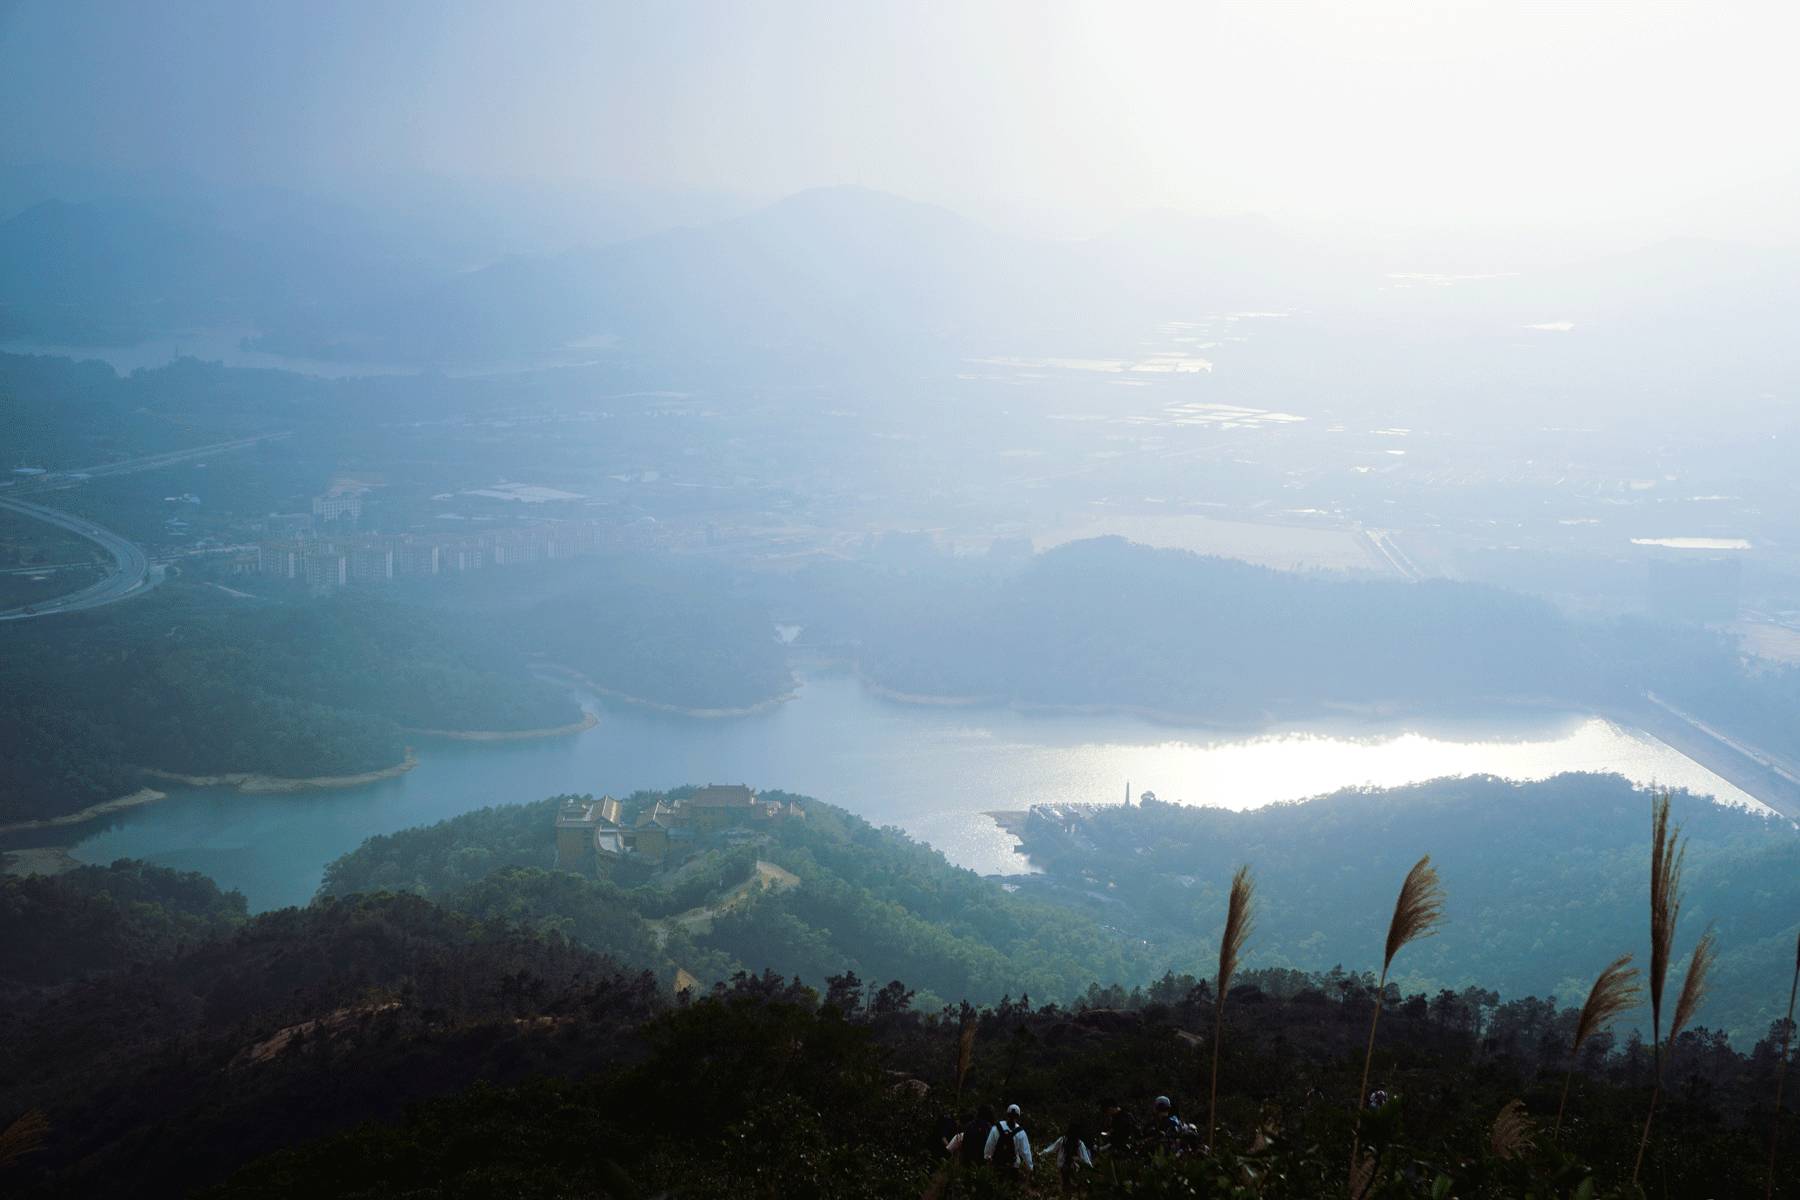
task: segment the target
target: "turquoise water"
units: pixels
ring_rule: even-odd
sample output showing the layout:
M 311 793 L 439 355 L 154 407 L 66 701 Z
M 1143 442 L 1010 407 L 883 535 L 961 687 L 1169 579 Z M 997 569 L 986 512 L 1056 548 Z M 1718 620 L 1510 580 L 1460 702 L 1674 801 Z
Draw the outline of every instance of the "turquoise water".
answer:
M 1362 784 L 1392 786 L 1448 775 L 1490 773 L 1516 779 L 1542 778 L 1564 771 L 1609 771 L 1753 804 L 1745 793 L 1648 735 L 1577 714 L 1420 723 L 1332 723 L 1250 737 L 1203 734 L 1124 716 L 1029 715 L 1011 710 L 919 707 L 881 700 L 845 676 L 806 679 L 795 699 L 766 714 L 730 720 L 691 719 L 599 704 L 600 724 L 575 737 L 511 743 L 424 742 L 417 768 L 403 777 L 352 790 L 254 797 L 223 789 L 173 789 L 167 799 L 86 830 L 70 853 L 92 863 L 128 856 L 204 872 L 243 892 L 256 910 L 304 902 L 313 895 L 325 864 L 373 835 L 436 821 L 488 805 L 531 801 L 561 792 L 624 793 L 691 783 L 736 782 L 809 794 L 850 809 L 875 823 L 895 825 L 943 850 L 952 860 L 986 873 L 1023 870 L 1011 839 L 981 814 L 1038 802 L 1109 802 L 1121 799 L 1127 786 L 1172 800 L 1246 808 Z

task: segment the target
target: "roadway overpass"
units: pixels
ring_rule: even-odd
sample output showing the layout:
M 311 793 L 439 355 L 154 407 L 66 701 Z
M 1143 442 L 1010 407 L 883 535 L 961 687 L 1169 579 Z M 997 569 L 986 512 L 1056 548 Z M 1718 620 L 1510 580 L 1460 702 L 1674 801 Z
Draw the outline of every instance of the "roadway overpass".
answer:
M 126 539 L 83 518 L 10 497 L 0 498 L 0 507 L 51 524 L 96 543 L 111 556 L 114 566 L 105 578 L 83 589 L 29 605 L 0 612 L 0 621 L 11 621 L 94 608 L 144 594 L 155 584 L 143 549 Z

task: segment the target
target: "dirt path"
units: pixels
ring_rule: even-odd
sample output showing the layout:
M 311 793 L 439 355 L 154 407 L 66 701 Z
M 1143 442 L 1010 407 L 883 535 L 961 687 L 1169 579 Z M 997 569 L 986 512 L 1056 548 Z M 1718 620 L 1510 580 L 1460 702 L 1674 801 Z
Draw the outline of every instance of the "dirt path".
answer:
M 758 859 L 750 877 L 726 892 L 717 901 L 667 917 L 646 921 L 659 945 L 665 945 L 670 933 L 677 928 L 691 934 L 702 934 L 709 931 L 713 921 L 766 891 L 782 892 L 800 886 L 801 881 L 799 877 L 775 864 Z

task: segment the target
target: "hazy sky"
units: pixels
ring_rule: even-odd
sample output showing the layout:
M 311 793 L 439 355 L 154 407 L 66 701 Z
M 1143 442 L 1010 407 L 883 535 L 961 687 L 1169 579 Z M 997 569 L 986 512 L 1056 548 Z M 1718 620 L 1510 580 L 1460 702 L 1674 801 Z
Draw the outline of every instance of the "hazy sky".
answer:
M 1800 163 L 1800 72 L 1792 69 L 1800 7 L 1775 3 L 1478 3 L 1465 0 L 1253 0 L 1247 3 L 653 3 L 255 2 L 0 0 L 0 159 L 122 167 L 180 167 L 219 177 L 341 187 L 383 170 L 708 187 L 769 196 L 821 184 L 860 182 L 1003 221 L 1079 229 L 1145 206 L 1438 224 L 1660 223 L 1699 204 L 1713 221 L 1745 208 L 1789 208 Z

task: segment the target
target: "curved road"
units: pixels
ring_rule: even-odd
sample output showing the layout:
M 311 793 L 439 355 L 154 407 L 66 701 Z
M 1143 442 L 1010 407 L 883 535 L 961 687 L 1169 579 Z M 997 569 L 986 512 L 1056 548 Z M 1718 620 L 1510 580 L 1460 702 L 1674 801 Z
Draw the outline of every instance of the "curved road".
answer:
M 52 524 L 98 544 L 112 557 L 115 566 L 105 579 L 80 590 L 19 608 L 0 611 L 0 621 L 18 620 L 97 607 L 144 594 L 153 586 L 147 558 L 142 549 L 133 543 L 80 517 L 16 499 L 0 498 L 0 507 Z

